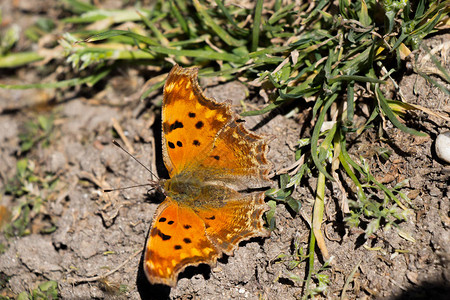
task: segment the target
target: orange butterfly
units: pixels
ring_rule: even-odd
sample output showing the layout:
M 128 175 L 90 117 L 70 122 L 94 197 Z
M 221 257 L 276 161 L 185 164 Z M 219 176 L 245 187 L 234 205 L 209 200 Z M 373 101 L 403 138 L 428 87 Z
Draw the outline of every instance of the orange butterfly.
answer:
M 162 110 L 162 120 L 163 136 L 162 141 L 164 162 L 170 176 L 169 180 L 162 180 L 160 184 L 166 196 L 165 201 L 157 208 L 147 242 L 144 260 L 144 268 L 146 276 L 151 283 L 175 286 L 178 274 L 188 266 L 203 263 L 215 265 L 216 261 L 223 253 L 232 254 L 240 241 L 257 236 L 268 236 L 269 232 L 263 226 L 262 215 L 267 209 L 264 199 L 264 192 L 244 194 L 237 191 L 250 187 L 260 187 L 268 184 L 269 163 L 266 159 L 267 143 L 263 138 L 245 129 L 238 115 L 231 111 L 230 106 L 205 97 L 197 81 L 197 69 L 183 69 L 176 64 L 169 73 L 164 89 L 164 96 Z

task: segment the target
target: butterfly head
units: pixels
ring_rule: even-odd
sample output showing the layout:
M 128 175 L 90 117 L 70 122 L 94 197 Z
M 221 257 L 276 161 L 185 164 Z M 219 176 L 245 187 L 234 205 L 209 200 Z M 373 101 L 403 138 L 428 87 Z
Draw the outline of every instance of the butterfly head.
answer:
M 149 180 L 149 184 L 151 188 L 150 187 L 149 191 L 155 190 L 153 191 L 157 191 L 156 192 L 166 196 L 165 187 L 164 189 L 166 179 L 162 179 L 158 180 Z

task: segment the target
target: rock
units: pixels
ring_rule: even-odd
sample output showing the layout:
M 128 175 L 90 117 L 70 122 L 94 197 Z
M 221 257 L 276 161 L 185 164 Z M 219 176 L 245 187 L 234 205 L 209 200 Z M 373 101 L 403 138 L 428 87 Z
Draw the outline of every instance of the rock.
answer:
M 435 144 L 435 148 L 437 156 L 445 162 L 450 164 L 450 131 L 449 131 L 442 133 L 437 136 Z

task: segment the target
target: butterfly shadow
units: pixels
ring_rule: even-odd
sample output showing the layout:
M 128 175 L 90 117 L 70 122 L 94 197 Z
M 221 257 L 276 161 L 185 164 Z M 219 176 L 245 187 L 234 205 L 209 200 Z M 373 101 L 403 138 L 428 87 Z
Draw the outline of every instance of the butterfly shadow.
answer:
M 178 275 L 178 280 L 185 278 L 191 279 L 193 277 L 197 275 L 202 275 L 206 281 L 207 280 L 210 279 L 211 271 L 211 267 L 207 264 L 201 264 L 197 266 L 189 266 Z

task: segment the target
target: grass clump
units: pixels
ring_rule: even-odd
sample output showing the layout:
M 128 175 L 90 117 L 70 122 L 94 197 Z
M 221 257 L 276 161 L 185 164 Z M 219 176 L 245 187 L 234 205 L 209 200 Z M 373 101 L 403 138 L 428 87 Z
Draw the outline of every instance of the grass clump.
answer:
M 56 281 L 48 281 L 40 284 L 34 289 L 29 292 L 21 292 L 16 299 L 19 300 L 48 300 L 57 299 L 59 298 L 58 291 L 58 285 Z
M 25 124 L 23 130 L 19 135 L 20 143 L 20 151 L 22 155 L 30 150 L 38 144 L 42 145 L 42 147 L 47 147 L 50 143 L 52 133 L 54 126 L 54 122 L 53 117 L 47 117 L 39 115 L 36 122 L 29 121 Z
M 5 193 L 11 195 L 18 200 L 19 204 L 14 207 L 11 212 L 11 219 L 9 223 L 4 226 L 3 231 L 7 237 L 29 235 L 33 220 L 40 224 L 37 227 L 41 233 L 50 233 L 56 230 L 56 228 L 51 220 L 46 220 L 45 214 L 41 211 L 46 200 L 46 195 L 53 190 L 58 182 L 57 177 L 50 174 L 44 177 L 37 175 L 36 168 L 34 162 L 26 158 L 17 161 L 16 168 L 16 176 L 9 181 L 5 187 Z
M 35 288 L 28 292 L 24 291 L 20 293 L 14 298 L 8 296 L 0 295 L 0 300 L 13 300 L 11 299 L 20 300 L 52 300 L 59 299 L 58 286 L 58 282 L 51 280 L 40 283 L 36 288 Z
M 16 162 L 16 172 L 15 176 L 9 179 L 4 188 L 4 193 L 12 196 L 17 200 L 18 204 L 13 207 L 11 211 L 7 210 L 4 219 L 9 221 L 4 224 L 3 231 L 7 237 L 27 235 L 31 233 L 31 226 L 34 222 L 41 224 L 35 228 L 42 233 L 50 233 L 56 230 L 52 220 L 47 218 L 42 212 L 46 211 L 45 206 L 48 197 L 54 190 L 58 182 L 58 177 L 54 174 L 48 173 L 43 175 L 33 159 L 27 157 L 34 148 L 39 147 L 48 147 L 53 137 L 54 131 L 54 118 L 50 116 L 39 115 L 35 121 L 29 121 L 24 124 L 19 136 L 20 149 L 18 155 L 22 157 Z

